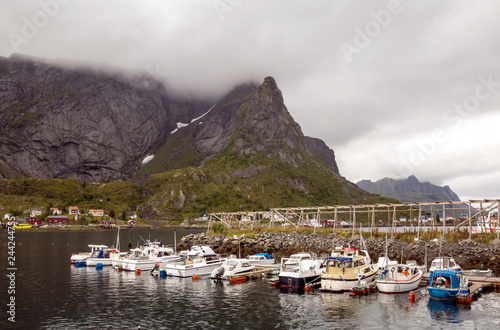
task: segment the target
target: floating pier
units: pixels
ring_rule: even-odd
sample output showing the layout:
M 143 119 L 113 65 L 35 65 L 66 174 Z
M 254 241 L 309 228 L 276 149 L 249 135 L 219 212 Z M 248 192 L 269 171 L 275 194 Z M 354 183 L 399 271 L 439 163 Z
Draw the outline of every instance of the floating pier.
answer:
M 469 282 L 469 283 L 473 284 L 476 283 L 489 284 L 493 287 L 499 289 L 500 289 L 500 277 L 495 277 L 475 276 L 466 276 Z M 428 284 L 430 273 L 424 273 L 423 277 L 422 278 L 422 283 Z
M 480 294 L 488 291 L 492 289 L 500 289 L 500 277 L 469 276 L 466 276 L 470 284 L 468 293 L 462 294 L 457 294 L 457 302 L 464 305 L 469 304 L 474 300 L 477 299 Z M 429 278 L 430 273 L 425 273 L 422 279 L 422 283 L 428 284 Z

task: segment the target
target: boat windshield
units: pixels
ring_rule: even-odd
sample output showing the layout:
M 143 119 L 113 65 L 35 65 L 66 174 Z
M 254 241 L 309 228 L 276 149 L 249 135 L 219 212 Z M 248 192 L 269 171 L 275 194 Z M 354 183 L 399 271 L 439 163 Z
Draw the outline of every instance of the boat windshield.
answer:
M 347 260 L 343 261 L 340 265 L 340 267 L 347 268 L 351 268 L 352 266 L 352 261 L 350 260 Z
M 90 258 L 97 258 L 102 255 L 102 250 L 96 250 L 91 254 Z

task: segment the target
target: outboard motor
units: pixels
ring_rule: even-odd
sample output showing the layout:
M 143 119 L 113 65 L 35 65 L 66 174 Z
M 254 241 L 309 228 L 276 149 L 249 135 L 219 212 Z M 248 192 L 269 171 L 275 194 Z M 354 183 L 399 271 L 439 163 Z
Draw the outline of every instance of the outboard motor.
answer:
M 152 276 L 155 271 L 159 271 L 160 266 L 157 262 L 155 265 L 151 270 L 151 274 Z
M 217 270 L 216 275 L 216 279 L 220 280 L 222 276 L 223 275 L 225 270 L 224 267 L 221 267 Z

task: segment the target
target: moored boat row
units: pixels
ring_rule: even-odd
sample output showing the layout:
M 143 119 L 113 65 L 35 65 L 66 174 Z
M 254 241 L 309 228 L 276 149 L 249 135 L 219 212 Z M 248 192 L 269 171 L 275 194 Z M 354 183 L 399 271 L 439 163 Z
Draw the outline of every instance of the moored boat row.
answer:
M 378 264 L 372 264 L 366 247 L 359 249 L 338 247 L 333 250 L 330 256 L 318 258 L 312 253 L 303 252 L 292 255 L 288 258 L 282 258 L 280 264 L 275 264 L 269 253 L 260 253 L 244 258 L 229 257 L 225 258 L 214 252 L 211 247 L 204 245 L 196 245 L 187 250 L 176 253 L 172 248 L 163 246 L 160 242 L 145 241 L 144 245 L 126 252 L 120 252 L 117 238 L 117 248 L 90 244 L 91 252 L 75 254 L 71 255 L 71 263 L 84 263 L 88 266 L 102 266 L 111 265 L 116 269 L 136 272 L 150 270 L 152 274 L 185 278 L 204 276 L 219 280 L 232 280 L 260 276 L 272 272 L 278 276 L 275 285 L 285 288 L 308 289 L 314 285 L 323 291 L 339 292 L 350 291 L 354 296 L 370 292 L 376 287 L 380 293 L 389 294 L 411 292 L 420 286 L 424 271 L 415 261 L 408 261 L 404 264 L 389 260 L 387 256 L 379 258 Z M 430 279 L 427 290 L 431 299 L 470 301 L 469 284 L 466 275 L 492 275 L 491 270 L 478 270 L 462 271 L 459 265 L 451 257 L 440 257 L 432 261 Z

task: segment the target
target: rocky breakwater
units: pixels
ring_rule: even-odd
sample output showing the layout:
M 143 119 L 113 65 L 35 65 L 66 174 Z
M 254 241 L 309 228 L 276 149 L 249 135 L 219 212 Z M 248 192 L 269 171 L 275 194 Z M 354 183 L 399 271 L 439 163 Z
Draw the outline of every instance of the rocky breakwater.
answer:
M 337 246 L 360 248 L 360 237 L 343 238 L 333 234 L 326 236 L 315 234 L 275 233 L 258 233 L 251 237 L 233 238 L 222 235 L 210 235 L 203 233 L 201 234 L 191 234 L 184 237 L 177 245 L 177 250 L 186 249 L 193 245 L 209 245 L 219 254 L 238 254 L 241 247 L 241 255 L 245 256 L 261 252 L 266 252 L 278 259 L 302 251 L 315 253 L 319 256 L 330 253 Z M 415 260 L 420 264 L 425 264 L 425 252 L 427 246 L 427 259 L 429 267 L 432 260 L 440 255 L 453 257 L 458 264 L 464 269 L 474 269 L 482 267 L 492 269 L 495 273 L 500 275 L 500 242 L 496 241 L 491 244 L 482 244 L 469 240 L 464 240 L 457 243 L 415 241 L 411 243 L 389 240 L 387 245 L 389 259 L 398 261 Z M 369 239 L 364 239 L 373 262 L 377 261 L 379 257 L 385 255 L 385 238 Z

